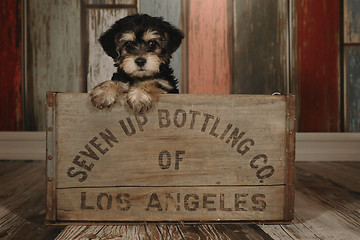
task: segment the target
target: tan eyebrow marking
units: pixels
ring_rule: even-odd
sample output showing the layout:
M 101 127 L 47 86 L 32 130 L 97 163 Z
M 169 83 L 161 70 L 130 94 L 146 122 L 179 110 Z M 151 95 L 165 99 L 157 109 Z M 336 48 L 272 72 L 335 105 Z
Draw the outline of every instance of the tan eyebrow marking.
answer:
M 136 38 L 135 33 L 131 31 L 127 32 L 126 32 L 122 34 L 119 40 L 120 41 L 126 42 L 127 41 L 134 41 Z
M 146 42 L 151 40 L 154 39 L 158 38 L 160 36 L 158 32 L 156 31 L 154 31 L 150 29 L 146 31 L 143 35 L 143 40 Z

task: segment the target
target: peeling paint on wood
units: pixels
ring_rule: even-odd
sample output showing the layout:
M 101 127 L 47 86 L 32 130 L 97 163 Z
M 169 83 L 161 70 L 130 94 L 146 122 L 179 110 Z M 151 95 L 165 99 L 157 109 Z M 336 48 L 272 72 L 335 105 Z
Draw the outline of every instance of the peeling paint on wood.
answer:
M 89 44 L 86 61 L 82 61 L 81 42 L 82 33 L 81 26 L 81 6 L 80 1 L 67 0 L 63 1 L 55 1 L 35 0 L 28 2 L 28 10 L 27 27 L 29 32 L 28 41 L 28 66 L 29 71 L 27 77 L 28 87 L 29 92 L 26 107 L 26 116 L 29 120 L 27 124 L 27 130 L 44 130 L 46 121 L 44 104 L 45 102 L 45 94 L 47 91 L 68 92 L 79 92 L 84 91 L 84 87 L 88 82 L 88 89 L 101 82 L 110 79 L 113 72 L 113 61 L 103 51 L 97 41 L 98 38 L 103 31 L 119 18 L 127 15 L 129 12 L 136 13 L 136 5 L 127 9 L 113 8 L 105 6 L 101 9 L 99 4 L 112 4 L 108 6 L 116 4 L 136 4 L 136 0 L 96 1 L 84 1 L 90 4 L 94 4 L 95 8 L 89 8 L 86 20 L 88 31 L 85 42 Z
M 344 28 L 343 26 L 344 32 L 344 42 L 347 43 L 360 43 L 360 1 L 356 0 L 344 0 Z
M 232 76 L 231 71 L 231 57 L 232 47 L 229 43 L 230 40 L 229 31 L 232 31 L 232 18 L 230 22 L 228 15 L 228 4 L 233 1 L 227 0 L 217 0 L 211 1 L 193 0 L 189 0 L 187 4 L 189 9 L 188 16 L 188 23 L 189 29 L 187 29 L 188 55 L 188 93 L 226 94 L 230 93 L 231 89 Z
M 339 120 L 340 116 L 339 109 L 339 81 L 340 77 L 339 62 L 339 38 L 339 28 L 340 24 L 339 1 L 315 0 L 301 0 L 297 2 L 298 29 L 297 27 L 298 49 L 298 90 L 300 105 L 300 109 L 299 130 L 307 132 L 326 132 L 330 131 L 334 132 L 339 131 Z
M 81 62 L 80 29 L 80 1 L 66 0 L 61 1 L 51 0 L 32 0 L 28 2 L 27 30 L 28 29 L 27 43 L 28 47 L 28 58 L 27 62 L 28 68 L 27 78 L 28 88 L 28 97 L 26 105 L 27 130 L 44 130 L 46 126 L 45 99 L 47 91 L 74 92 L 79 92 L 81 84 Z
M 180 29 L 182 29 L 181 18 L 181 10 L 182 12 L 181 4 L 181 0 L 163 1 L 165 0 L 139 0 L 140 4 L 139 9 L 140 13 L 148 14 L 154 17 L 163 17 L 164 19 Z M 175 77 L 179 80 L 180 86 L 182 81 L 181 77 L 182 65 L 181 67 L 182 61 L 182 52 L 181 47 L 173 54 L 171 61 L 171 65 L 174 70 Z
M 360 132 L 360 46 L 346 46 L 344 50 L 345 53 L 344 56 L 345 65 L 344 63 L 345 80 L 345 103 L 346 101 L 345 110 L 345 130 L 352 132 Z
M 234 93 L 253 94 L 271 94 L 276 91 L 285 94 L 287 93 L 288 77 L 288 68 L 289 55 L 288 51 L 289 45 L 289 0 L 274 0 L 270 1 L 256 0 L 247 1 L 247 0 L 235 1 L 234 16 L 234 89 Z
M 0 111 L 0 131 L 7 131 L 22 130 L 22 101 L 21 90 L 22 86 L 21 71 L 21 12 L 22 7 L 20 0 L 5 0 L 0 2 L 0 34 L 1 38 L 0 51 L 0 100 L 1 104 Z
M 107 55 L 102 48 L 98 40 L 102 33 L 106 31 L 113 23 L 119 19 L 124 17 L 130 14 L 136 13 L 137 9 L 132 8 L 128 9 L 87 9 L 88 37 L 88 59 L 86 75 L 87 75 L 87 91 L 90 92 L 94 87 L 100 83 L 105 81 L 110 80 L 113 74 L 116 70 L 113 59 Z

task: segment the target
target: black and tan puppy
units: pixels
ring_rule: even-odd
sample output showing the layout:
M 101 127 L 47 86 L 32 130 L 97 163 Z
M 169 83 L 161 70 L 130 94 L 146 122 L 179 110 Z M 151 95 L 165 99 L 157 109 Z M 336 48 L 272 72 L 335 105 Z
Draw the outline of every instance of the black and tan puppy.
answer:
M 183 33 L 178 29 L 162 19 L 158 17 L 154 17 L 144 14 L 136 14 L 121 19 L 116 22 L 100 37 L 99 41 L 106 53 L 113 58 L 118 71 L 112 75 L 112 81 L 105 81 L 94 88 L 91 94 L 92 103 L 99 108 L 107 108 L 114 104 L 119 98 L 124 97 L 130 108 L 135 112 L 146 112 L 152 107 L 153 103 L 156 99 L 157 94 L 164 93 L 178 93 L 177 85 L 177 81 L 173 75 L 173 71 L 169 64 L 172 55 L 179 46 L 183 38 Z

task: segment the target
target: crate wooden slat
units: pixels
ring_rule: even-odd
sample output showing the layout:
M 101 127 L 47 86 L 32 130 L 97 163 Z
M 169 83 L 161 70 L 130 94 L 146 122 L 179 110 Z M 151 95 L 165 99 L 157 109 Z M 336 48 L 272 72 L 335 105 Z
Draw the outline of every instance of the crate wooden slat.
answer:
M 295 135 L 294 131 L 295 105 L 294 96 L 240 95 L 162 95 L 153 110 L 145 114 L 131 114 L 120 104 L 103 111 L 91 106 L 89 94 L 48 93 L 47 163 L 47 219 L 48 223 L 160 221 L 270 221 L 289 222 L 293 218 Z

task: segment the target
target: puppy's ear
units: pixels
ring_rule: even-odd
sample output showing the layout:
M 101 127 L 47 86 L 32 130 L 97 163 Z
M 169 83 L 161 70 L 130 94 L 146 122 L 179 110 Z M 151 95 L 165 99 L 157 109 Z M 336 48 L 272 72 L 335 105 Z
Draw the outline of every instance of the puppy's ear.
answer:
M 180 45 L 182 40 L 184 37 L 184 35 L 182 31 L 175 27 L 169 24 L 168 25 L 166 28 L 166 35 L 168 39 L 168 47 L 170 54 L 171 54 L 177 50 Z
M 135 17 L 135 15 L 131 16 L 128 16 L 117 21 L 105 32 L 102 35 L 99 39 L 99 41 L 104 50 L 108 55 L 114 59 L 118 58 L 118 54 L 116 51 L 116 43 L 118 39 L 118 37 L 128 29 L 132 27 L 133 27 L 132 24 L 131 19 Z
M 99 39 L 99 41 L 102 47 L 106 53 L 108 55 L 114 59 L 117 57 L 116 47 L 116 43 L 115 43 L 117 35 L 117 31 L 114 28 L 114 26 L 112 27 L 104 33 L 102 35 Z

